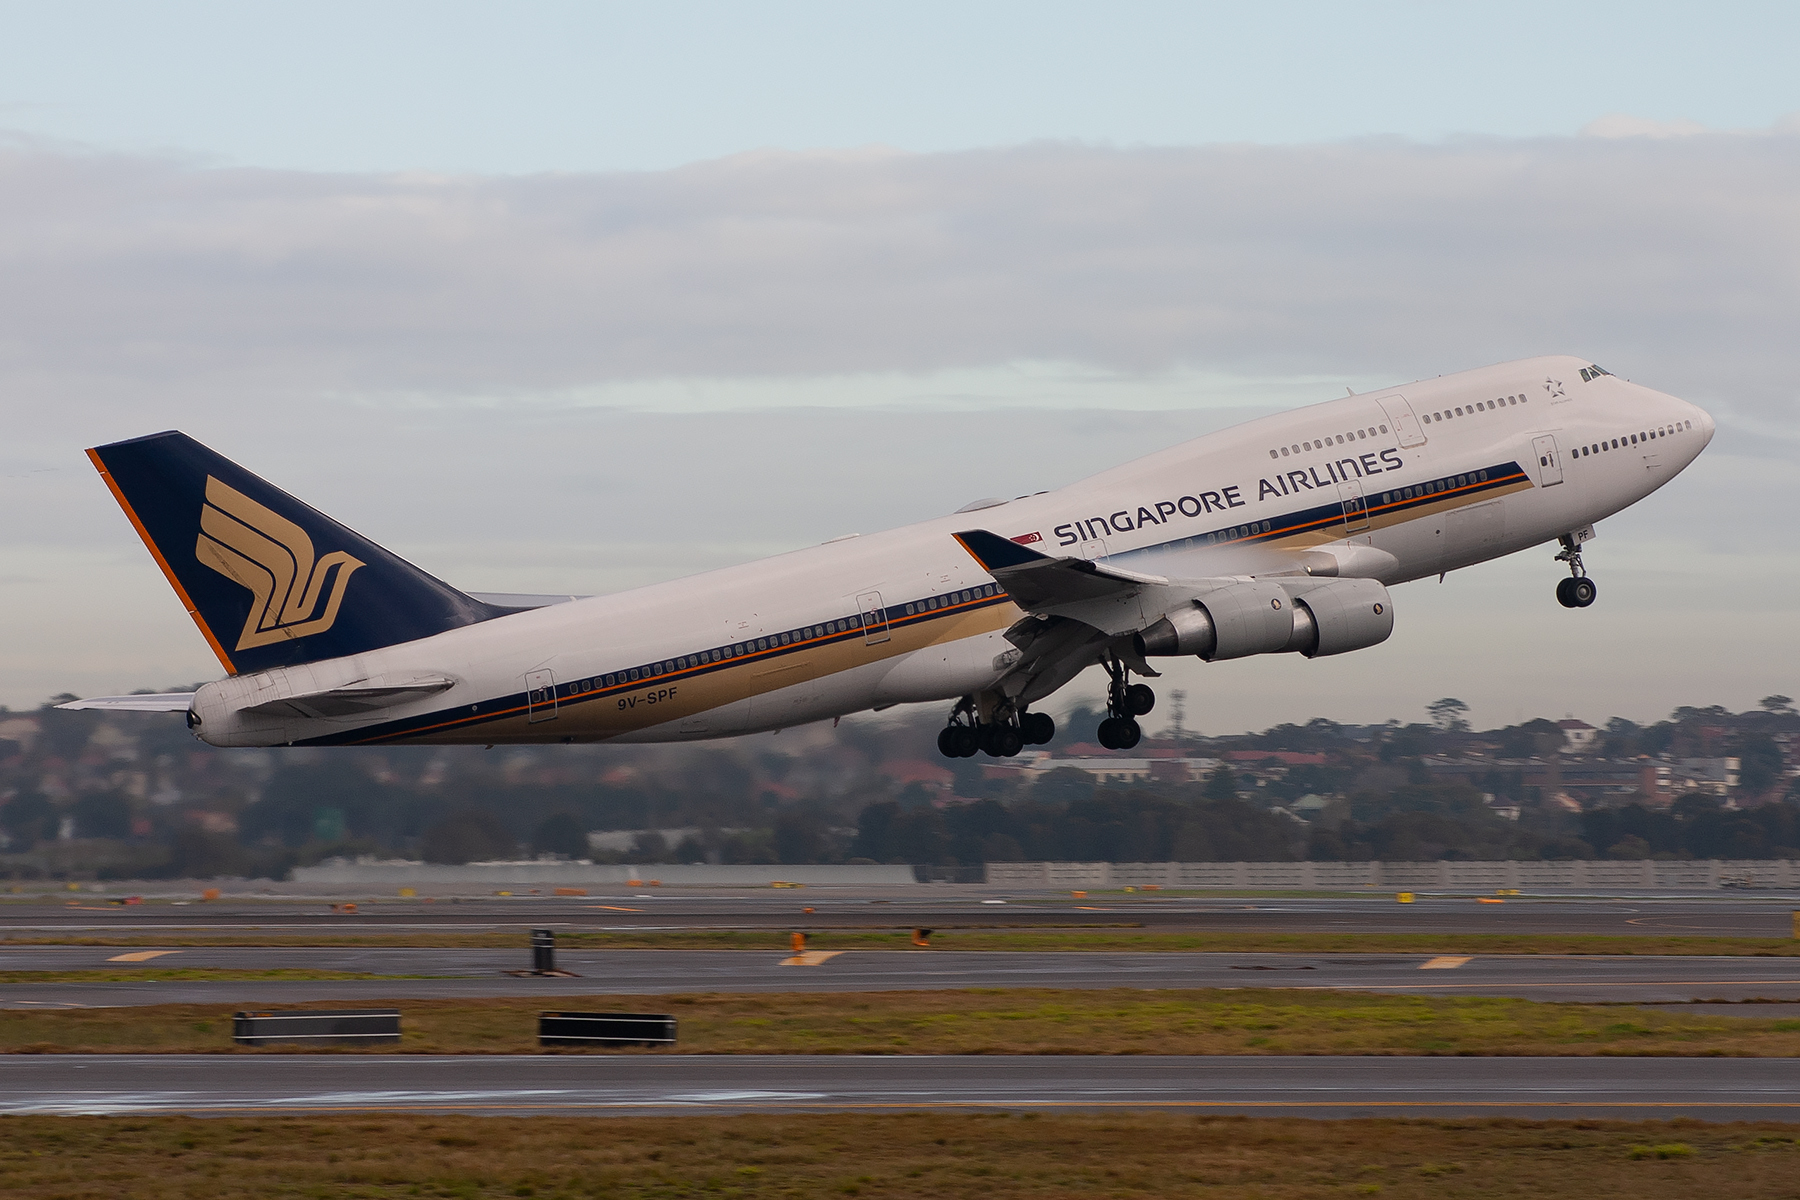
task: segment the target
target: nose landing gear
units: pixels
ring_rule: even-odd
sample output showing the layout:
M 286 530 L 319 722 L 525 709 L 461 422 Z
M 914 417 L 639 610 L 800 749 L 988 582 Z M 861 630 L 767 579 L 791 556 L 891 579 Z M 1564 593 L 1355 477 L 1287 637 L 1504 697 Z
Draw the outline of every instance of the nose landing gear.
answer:
M 1557 584 L 1556 595 L 1559 603 L 1566 608 L 1584 608 L 1592 605 L 1597 597 L 1597 585 L 1586 574 L 1578 542 L 1572 534 L 1564 534 L 1558 539 L 1563 548 L 1556 556 L 1556 561 L 1568 563 L 1572 578 L 1562 580 Z

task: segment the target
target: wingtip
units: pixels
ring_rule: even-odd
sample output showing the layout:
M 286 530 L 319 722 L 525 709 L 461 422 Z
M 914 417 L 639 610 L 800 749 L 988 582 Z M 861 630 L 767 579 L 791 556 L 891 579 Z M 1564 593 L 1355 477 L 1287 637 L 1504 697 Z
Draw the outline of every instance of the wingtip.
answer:
M 989 573 L 1010 567 L 1017 567 L 1044 560 L 1049 557 L 987 530 L 968 530 L 952 534 L 964 548 Z

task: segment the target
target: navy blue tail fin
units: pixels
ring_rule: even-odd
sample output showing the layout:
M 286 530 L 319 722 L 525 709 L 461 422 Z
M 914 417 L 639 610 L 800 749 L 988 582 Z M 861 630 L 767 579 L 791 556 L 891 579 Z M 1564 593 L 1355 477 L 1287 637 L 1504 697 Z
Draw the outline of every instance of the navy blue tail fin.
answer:
M 354 654 L 422 638 L 490 618 L 499 612 L 415 567 L 181 433 L 167 432 L 93 448 L 87 452 L 228 672 L 236 674 Z

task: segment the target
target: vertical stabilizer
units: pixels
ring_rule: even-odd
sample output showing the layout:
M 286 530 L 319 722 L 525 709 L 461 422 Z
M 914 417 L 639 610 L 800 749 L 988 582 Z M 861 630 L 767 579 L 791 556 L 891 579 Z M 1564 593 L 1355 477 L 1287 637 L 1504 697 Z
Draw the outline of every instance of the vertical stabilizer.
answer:
M 181 433 L 167 432 L 90 449 L 88 454 L 228 672 L 235 674 L 349 655 L 422 638 L 490 618 L 498 612 L 415 567 Z

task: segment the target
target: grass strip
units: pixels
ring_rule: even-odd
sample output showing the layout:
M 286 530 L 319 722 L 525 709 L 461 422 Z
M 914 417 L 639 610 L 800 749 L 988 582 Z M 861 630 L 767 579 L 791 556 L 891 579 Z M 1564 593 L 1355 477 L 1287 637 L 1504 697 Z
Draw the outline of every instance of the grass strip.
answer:
M 1340 1054 L 1453 1055 L 1800 1056 L 1800 1020 L 1759 1017 L 1756 1004 L 1734 1018 L 1621 1006 L 1547 1003 L 1508 998 L 1408 996 L 1282 989 L 1147 990 L 979 989 L 927 992 L 719 994 L 359 1001 L 358 1006 L 390 1005 L 402 1009 L 403 1040 L 397 1048 L 315 1048 L 318 1053 L 537 1053 L 535 1016 L 541 1010 L 669 1012 L 679 1018 L 680 1045 L 672 1051 L 623 1051 L 627 1053 L 786 1054 L 1128 1054 L 1233 1055 Z M 167 1005 L 126 1008 L 0 1011 L 0 1053 L 267 1053 L 230 1043 L 230 1010 L 223 1006 Z M 337 1001 L 287 1005 L 294 1009 L 344 1007 Z
M 1155 931 L 1133 926 L 1082 926 L 1046 929 L 1040 926 L 934 927 L 930 945 L 937 950 L 1046 952 L 1207 952 L 1324 954 L 1392 953 L 1431 955 L 1543 955 L 1800 957 L 1800 939 L 1781 937 L 1550 934 L 1263 932 Z M 217 933 L 182 931 L 18 935 L 0 939 L 0 946 L 202 947 L 207 946 L 305 947 L 363 946 L 520 949 L 528 944 L 524 930 L 483 932 L 359 931 L 348 920 L 343 931 L 237 930 Z M 834 929 L 811 926 L 800 913 L 789 928 L 725 929 L 588 930 L 544 923 L 556 929 L 560 949 L 786 950 L 791 932 L 807 932 L 809 949 L 911 950 L 911 928 Z
M 1470 1120 L 1302 1120 L 1123 1111 L 1100 1115 L 951 1113 L 770 1115 L 622 1118 L 413 1116 L 376 1114 L 341 1117 L 0 1117 L 0 1171 L 10 1200 L 132 1197 L 136 1200 L 222 1200 L 227 1197 L 539 1197 L 548 1200 L 713 1196 L 953 1198 L 1258 1197 L 1265 1200 L 1378 1195 L 1396 1200 L 1440 1200 L 1446 1196 L 1529 1196 L 1537 1200 L 1590 1200 L 1594 1195 L 1673 1200 L 1709 1195 L 1748 1200 L 1793 1196 L 1800 1144 L 1793 1125 L 1751 1123 Z

